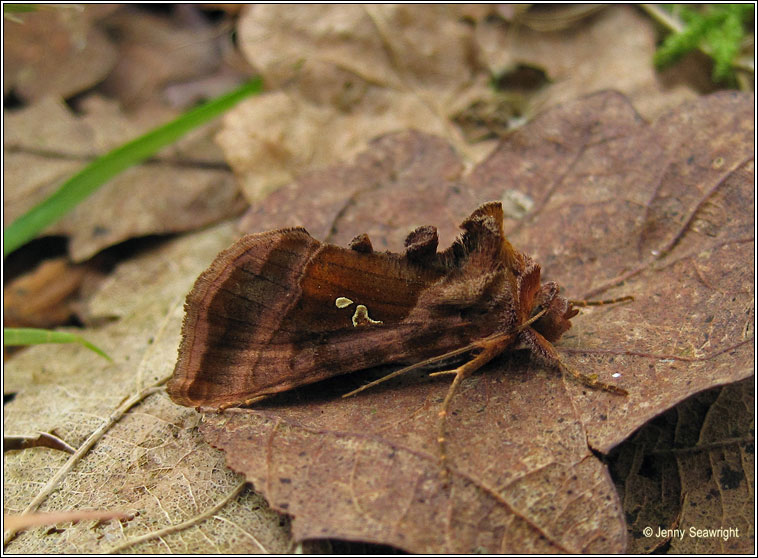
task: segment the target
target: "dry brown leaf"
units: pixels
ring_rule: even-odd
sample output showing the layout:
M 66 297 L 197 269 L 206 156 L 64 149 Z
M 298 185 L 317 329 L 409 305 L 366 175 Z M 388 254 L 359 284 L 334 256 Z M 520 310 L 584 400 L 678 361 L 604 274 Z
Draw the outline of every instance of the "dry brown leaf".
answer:
M 252 205 L 239 224 L 244 232 L 255 232 L 283 226 L 304 226 L 314 237 L 341 244 L 347 244 L 353 231 L 372 225 L 372 242 L 377 250 L 401 246 L 406 234 L 404 218 L 410 213 L 422 215 L 425 210 L 432 214 L 445 211 L 450 197 L 454 197 L 464 167 L 455 152 L 443 139 L 413 132 L 383 136 L 371 142 L 369 150 L 357 156 L 353 164 L 336 166 L 314 171 L 279 189 L 260 202 Z M 447 220 L 438 224 L 442 244 L 447 239 L 453 240 L 458 228 Z M 402 207 L 403 211 L 396 215 L 393 208 Z
M 690 88 L 660 86 L 650 61 L 655 49 L 655 26 L 630 7 L 616 6 L 605 9 L 597 17 L 583 20 L 581 28 L 543 34 L 518 24 L 497 23 L 494 18 L 472 17 L 465 6 L 297 6 L 256 5 L 243 13 L 239 23 L 240 47 L 273 91 L 241 104 L 227 118 L 219 139 L 249 201 L 254 202 L 313 168 L 348 159 L 364 149 L 366 142 L 379 135 L 410 128 L 444 137 L 461 153 L 467 165 L 480 161 L 493 147 L 492 142 L 468 143 L 452 119 L 476 106 L 494 106 L 498 112 L 511 105 L 487 85 L 492 74 L 499 75 L 520 65 L 545 69 L 552 84 L 517 101 L 516 113 L 531 115 L 545 108 L 602 89 L 618 89 L 632 98 L 643 114 L 651 118 L 696 95 Z M 509 126 L 519 118 L 497 112 L 493 117 Z
M 198 415 L 192 410 L 179 408 L 153 389 L 171 373 L 178 346 L 183 297 L 195 277 L 234 236 L 230 224 L 173 241 L 116 268 L 91 302 L 90 314 L 106 325 L 77 332 L 108 352 L 115 361 L 112 365 L 87 350 L 74 345 L 42 345 L 29 348 L 4 364 L 4 387 L 18 394 L 4 409 L 4 434 L 29 437 L 40 431 L 54 431 L 78 451 L 74 456 L 42 446 L 4 453 L 4 506 L 7 513 L 21 513 L 36 497 L 43 512 L 89 509 L 120 509 L 133 516 L 130 521 L 101 524 L 81 523 L 51 531 L 45 528 L 30 529 L 17 535 L 5 548 L 7 553 L 101 554 L 115 550 L 145 553 L 282 553 L 290 547 L 287 522 L 270 510 L 260 496 L 243 489 L 240 478 L 224 466 L 223 455 L 203 442 L 196 430 Z M 39 498 L 48 483 L 52 491 Z M 93 447 L 84 446 L 95 435 Z
M 508 137 L 486 161 L 465 177 L 446 143 L 415 132 L 382 138 L 353 165 L 343 165 L 311 175 L 254 206 L 260 228 L 292 225 L 296 219 L 341 245 L 360 232 L 368 232 L 377 247 L 400 251 L 403 236 L 419 223 L 439 226 L 444 247 L 455 225 L 480 202 L 502 198 L 512 208 L 505 228 L 512 243 L 542 264 L 545 278 L 558 281 L 567 297 L 634 295 L 633 303 L 585 310 L 557 347 L 570 366 L 629 390 L 627 398 L 590 390 L 526 360 L 523 354 L 510 354 L 461 385 L 448 424 L 452 485 L 447 489 L 440 483 L 436 436 L 438 410 L 449 383 L 443 379 L 404 378 L 347 400 L 338 397 L 364 382 L 366 375 L 350 375 L 277 396 L 250 409 L 206 416 L 201 430 L 211 444 L 226 450 L 229 466 L 245 474 L 276 508 L 292 515 L 296 540 L 329 536 L 389 544 L 414 552 L 620 552 L 625 550 L 626 529 L 623 512 L 605 467 L 592 450 L 607 453 L 640 426 L 696 392 L 753 375 L 754 297 L 752 288 L 753 220 L 753 96 L 728 92 L 699 99 L 648 125 L 619 93 L 600 93 L 552 110 Z M 669 215 L 659 209 L 674 202 L 678 211 Z M 326 191 L 343 192 L 343 198 L 327 196 Z
M 159 154 L 155 160 L 127 170 L 112 179 L 60 220 L 46 230 L 46 234 L 65 234 L 71 237 L 69 249 L 73 261 L 85 260 L 106 247 L 136 236 L 192 230 L 240 213 L 245 207 L 232 176 L 210 138 L 211 128 L 203 127 Z M 169 116 L 164 110 L 159 116 L 154 111 L 131 117 L 125 116 L 114 104 L 92 99 L 82 107 L 87 111 L 83 116 L 74 115 L 62 102 L 47 99 L 18 112 L 6 113 L 4 141 L 5 162 L 4 185 L 4 219 L 10 222 L 51 194 L 67 179 L 96 157 L 167 120 Z
M 45 6 L 39 5 L 35 11 L 3 19 L 3 46 L 4 96 L 12 90 L 20 97 L 29 101 L 38 100 L 48 96 L 66 98 L 94 86 L 106 76 L 116 62 L 116 50 L 107 36 L 95 23 L 116 8 L 112 6 L 92 5 Z
M 730 241 L 740 234 L 752 241 L 751 211 L 752 166 L 738 164 L 749 130 L 736 134 L 753 99 L 729 93 L 706 98 L 649 126 L 640 120 L 622 97 L 605 93 L 548 113 L 514 136 L 483 165 L 467 176 L 445 141 L 414 133 L 382 138 L 352 166 L 335 167 L 307 177 L 268 203 L 280 212 L 259 222 L 261 228 L 306 222 L 314 235 L 344 244 L 356 232 L 369 231 L 378 249 L 399 249 L 405 233 L 418 224 L 436 224 L 448 243 L 461 217 L 486 198 L 510 203 L 512 242 L 538 259 L 569 296 L 590 293 L 626 273 L 627 283 L 606 294 L 635 294 L 634 304 L 585 311 L 559 345 L 564 349 L 654 349 L 664 345 L 665 355 L 684 356 L 708 334 L 704 356 L 716 353 L 736 337 L 750 338 L 752 287 L 744 278 L 752 254 L 729 256 Z M 576 362 L 595 357 L 601 375 L 613 366 L 631 393 L 627 406 L 529 364 L 520 354 L 507 357 L 467 381 L 453 405 L 451 458 L 454 466 L 473 480 L 456 475 L 454 499 L 435 489 L 437 481 L 436 412 L 447 382 L 409 377 L 349 401 L 338 396 L 365 381 L 366 375 L 349 376 L 272 400 L 243 422 L 264 440 L 248 458 L 263 459 L 265 468 L 256 487 L 296 518 L 292 528 L 297 538 L 351 535 L 353 539 L 389 541 L 402 548 L 438 548 L 440 535 L 462 535 L 456 544 L 442 541 L 442 547 L 538 550 L 623 548 L 623 513 L 604 467 L 586 447 L 617 443 L 594 413 L 605 413 L 616 429 L 633 429 L 688 394 L 753 372 L 751 346 L 747 343 L 705 362 L 669 361 L 638 356 L 562 353 Z M 77 525 L 60 532 L 28 531 L 11 542 L 8 552 L 106 552 L 143 536 L 163 536 L 124 548 L 145 552 L 234 552 L 286 551 L 285 531 L 256 494 L 237 495 L 240 480 L 224 468 L 221 457 L 199 439 L 195 411 L 177 409 L 161 395 L 151 395 L 114 426 L 56 486 L 57 490 L 43 501 L 42 510 L 69 510 L 87 506 L 140 512 L 122 527 Z M 116 319 L 106 327 L 79 332 L 115 357 L 115 367 L 77 346 L 38 346 L 6 364 L 5 385 L 20 394 L 6 408 L 6 433 L 24 435 L 52 429 L 77 448 L 126 397 L 170 374 L 178 342 L 181 298 L 199 272 L 233 237 L 228 227 L 188 237 L 120 267 L 92 304 L 92 315 Z M 69 457 L 46 447 L 8 452 L 5 458 L 6 508 L 19 513 Z M 685 211 L 678 230 L 656 226 L 665 197 L 680 197 Z M 640 294 L 674 289 L 681 268 L 691 271 L 678 296 L 669 294 L 665 304 L 644 305 Z M 346 512 L 341 525 L 323 525 L 306 514 L 333 517 L 318 506 L 322 501 Z M 706 163 L 713 145 L 728 152 L 716 166 L 731 178 L 725 180 Z M 690 324 L 693 306 L 706 297 L 713 312 Z M 662 179 L 693 185 L 672 194 L 661 187 Z M 731 455 L 716 469 L 719 475 L 737 470 Z M 323 183 L 350 196 L 328 198 Z M 600 243 L 589 233 L 612 224 Z M 650 407 L 641 409 L 655 387 L 661 391 Z M 694 154 L 698 173 L 680 163 Z M 587 537 L 600 532 L 606 537 L 587 547 Z M 710 135 L 689 143 L 699 129 L 710 129 Z M 738 503 L 745 484 L 727 495 Z M 199 522 L 221 504 L 217 519 Z M 716 219 L 718 206 L 727 211 L 730 220 Z M 688 194 L 696 187 L 707 204 Z M 742 258 L 740 268 L 727 267 L 733 258 Z M 434 517 L 441 518 L 443 529 L 433 529 Z M 562 516 L 545 509 L 563 505 Z M 199 524 L 173 533 L 186 522 Z M 546 245 L 552 235 L 563 239 Z
M 137 107 L 155 100 L 168 84 L 182 82 L 206 76 L 216 70 L 221 64 L 221 43 L 229 37 L 193 11 L 197 9 L 191 5 L 175 6 L 175 13 L 170 17 L 155 15 L 139 9 L 125 8 L 112 15 L 103 22 L 118 39 L 118 57 L 114 68 L 103 85 L 103 91 L 120 100 L 125 107 Z
M 652 61 L 656 46 L 656 30 L 653 24 L 633 7 L 617 5 L 603 9 L 593 19 L 582 19 L 581 25 L 554 31 L 539 31 L 520 23 L 519 18 L 509 24 L 490 19 L 479 22 L 476 29 L 477 43 L 489 69 L 497 76 L 519 64 L 543 68 L 553 83 L 537 96 L 532 102 L 543 109 L 603 89 L 619 90 L 630 98 L 639 112 L 648 118 L 653 118 L 686 100 L 694 98 L 697 94 L 688 87 L 683 86 L 667 89 L 659 83 Z
M 754 548 L 754 523 L 750 520 L 754 506 L 754 495 L 750 480 L 754 477 L 754 379 L 747 379 L 737 383 L 697 394 L 647 424 L 629 440 L 614 451 L 610 458 L 611 469 L 618 480 L 629 528 L 629 552 L 643 554 L 664 550 L 677 554 L 752 553 Z
M 255 5 L 243 13 L 239 23 L 240 45 L 252 65 L 257 68 L 273 92 L 244 102 L 228 114 L 219 141 L 241 182 L 248 200 L 255 201 L 308 169 L 347 159 L 365 148 L 366 141 L 385 133 L 411 128 L 446 137 L 470 160 L 483 156 L 489 146 L 479 149 L 468 146 L 448 119 L 476 98 L 488 94 L 487 75 L 481 71 L 473 41 L 473 28 L 461 19 L 461 9 L 455 6 L 369 5 L 290 6 L 276 5 Z

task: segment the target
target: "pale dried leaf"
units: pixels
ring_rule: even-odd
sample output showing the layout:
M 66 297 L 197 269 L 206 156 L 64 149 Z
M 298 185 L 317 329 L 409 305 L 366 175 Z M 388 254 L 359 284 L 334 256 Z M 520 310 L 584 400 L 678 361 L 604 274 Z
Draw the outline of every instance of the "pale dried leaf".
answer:
M 84 453 L 40 506 L 46 512 L 94 508 L 123 510 L 134 517 L 122 523 L 82 523 L 53 531 L 37 528 L 19 534 L 5 549 L 12 553 L 104 553 L 117 547 L 143 553 L 172 551 L 177 553 L 284 552 L 289 544 L 286 523 L 267 508 L 259 495 L 246 491 L 207 519 L 204 514 L 235 492 L 241 480 L 223 465 L 223 456 L 203 443 L 195 429 L 199 418 L 194 411 L 175 407 L 163 393 L 150 395 L 104 432 L 92 449 Z M 167 244 L 119 267 L 92 302 L 91 316 L 119 318 L 101 327 L 77 331 L 112 355 L 113 365 L 80 347 L 60 345 L 31 347 L 5 364 L 5 387 L 17 392 L 16 398 L 5 406 L 5 434 L 23 435 L 52 430 L 77 449 L 127 398 L 169 376 L 176 357 L 183 299 L 195 276 L 233 236 L 232 227 L 226 225 Z M 71 457 L 66 453 L 41 447 L 6 452 L 5 457 L 5 510 L 20 513 L 47 482 Z M 187 521 L 191 526 L 158 538 L 137 538 Z M 131 540 L 145 540 L 135 547 Z
M 487 77 L 478 64 L 472 40 L 472 27 L 463 22 L 456 6 L 363 5 L 305 6 L 257 5 L 249 9 L 240 20 L 241 48 L 271 87 L 283 89 L 245 102 L 225 117 L 225 128 L 218 137 L 232 166 L 241 179 L 246 197 L 253 202 L 308 169 L 348 159 L 364 148 L 366 141 L 389 132 L 411 128 L 447 137 L 468 159 L 479 159 L 489 147 L 472 148 L 466 144 L 449 118 L 477 97 L 487 94 Z
M 755 477 L 754 444 L 754 428 L 755 414 L 754 381 L 748 381 L 724 387 L 710 406 L 700 422 L 693 421 L 686 411 L 680 413 L 674 450 L 681 477 L 683 509 L 678 525 L 687 531 L 689 537 L 671 541 L 671 553 L 683 554 L 753 553 L 755 549 L 753 511 L 755 507 L 754 481 Z M 676 448 L 694 441 L 694 451 L 676 452 Z M 691 526 L 701 530 L 704 534 L 692 533 Z
M 81 5 L 69 6 L 40 6 L 35 11 L 19 15 L 17 21 L 5 18 L 3 24 L 3 49 L 4 96 L 12 90 L 21 98 L 32 101 L 51 96 L 66 98 L 94 86 L 106 76 L 116 62 L 117 52 L 111 41 L 99 26 L 98 21 L 116 8 L 112 6 Z
M 519 64 L 544 68 L 552 83 L 531 102 L 542 109 L 603 89 L 619 90 L 630 98 L 639 112 L 648 118 L 653 118 L 684 101 L 696 97 L 696 92 L 685 86 L 668 89 L 660 84 L 651 61 L 656 47 L 657 32 L 654 25 L 633 7 L 617 5 L 605 8 L 592 19 L 582 21 L 580 26 L 554 31 L 539 31 L 519 23 L 518 19 L 508 24 L 491 20 L 484 20 L 477 25 L 476 39 L 487 65 L 496 76 L 513 68 Z
M 629 552 L 643 554 L 664 550 L 676 554 L 735 553 L 751 554 L 754 548 L 754 523 L 750 519 L 754 505 L 754 490 L 750 480 L 754 477 L 754 380 L 750 378 L 737 383 L 707 391 L 692 397 L 647 424 L 628 441 L 615 450 L 610 457 L 611 468 L 618 483 L 629 527 Z M 646 535 L 646 528 L 653 530 Z

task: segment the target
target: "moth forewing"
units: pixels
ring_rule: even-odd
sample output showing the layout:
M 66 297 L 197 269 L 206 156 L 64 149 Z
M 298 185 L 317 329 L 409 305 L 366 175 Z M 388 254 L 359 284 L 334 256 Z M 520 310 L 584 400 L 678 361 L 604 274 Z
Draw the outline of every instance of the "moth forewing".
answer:
M 491 333 L 494 327 L 485 321 L 473 322 L 457 310 L 441 307 L 428 291 L 448 279 L 454 279 L 466 262 L 466 253 L 460 249 L 467 240 L 465 234 L 455 247 L 440 255 L 427 248 L 436 244 L 436 231 L 428 227 L 415 237 L 404 255 L 369 251 L 370 241 L 364 234 L 351 250 L 317 242 L 302 227 L 246 236 L 222 253 L 198 279 L 187 300 L 178 361 L 167 391 L 175 402 L 189 406 L 226 407 L 338 375 L 383 364 L 413 362 L 453 350 Z
M 512 246 L 504 236 L 502 205 L 492 201 L 479 207 L 460 226 L 465 231 L 448 249 L 437 253 L 437 232 L 433 226 L 420 227 L 408 235 L 404 254 L 374 252 L 368 235 L 360 235 L 346 248 L 320 243 L 301 228 L 283 229 L 244 237 L 220 254 L 199 278 L 187 298 L 179 355 L 167 392 L 175 402 L 188 406 L 224 408 L 342 374 L 385 364 L 410 364 L 389 377 L 469 352 L 473 358 L 454 370 L 456 378 L 442 410 L 449 408 L 457 386 L 465 377 L 505 350 L 523 344 L 546 363 L 562 368 L 552 345 L 567 329 L 577 310 L 558 293 L 557 284 L 540 282 L 540 266 Z M 603 390 L 606 385 L 594 378 L 584 383 Z

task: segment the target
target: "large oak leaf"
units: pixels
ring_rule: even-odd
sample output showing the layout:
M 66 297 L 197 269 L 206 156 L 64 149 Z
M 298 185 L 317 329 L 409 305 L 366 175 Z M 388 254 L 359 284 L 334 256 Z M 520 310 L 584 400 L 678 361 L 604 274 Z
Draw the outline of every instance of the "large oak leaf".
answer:
M 565 364 L 628 390 L 628 397 L 592 390 L 532 362 L 520 351 L 507 354 L 461 384 L 448 419 L 448 452 L 452 475 L 447 486 L 440 479 L 436 436 L 440 404 L 449 386 L 445 378 L 412 377 L 395 380 L 346 400 L 338 396 L 365 382 L 368 373 L 349 375 L 280 395 L 252 408 L 207 416 L 201 429 L 210 443 L 225 450 L 229 466 L 245 474 L 276 508 L 291 514 L 296 539 L 332 537 L 386 543 L 414 552 L 619 552 L 625 549 L 626 528 L 622 509 L 605 466 L 595 452 L 607 452 L 648 420 L 697 392 L 753 374 L 753 98 L 747 94 L 723 93 L 699 99 L 648 125 L 621 95 L 607 91 L 555 109 L 508 137 L 487 160 L 465 176 L 445 142 L 413 132 L 381 138 L 351 166 L 341 166 L 306 177 L 253 206 L 257 229 L 303 223 L 314 236 L 343 244 L 357 233 L 368 232 L 377 248 L 400 249 L 403 236 L 419 223 L 439 226 L 442 246 L 451 240 L 455 225 L 481 202 L 500 198 L 508 209 L 506 230 L 512 243 L 542 264 L 544 278 L 558 281 L 568 298 L 634 296 L 634 302 L 585 310 L 557 345 Z

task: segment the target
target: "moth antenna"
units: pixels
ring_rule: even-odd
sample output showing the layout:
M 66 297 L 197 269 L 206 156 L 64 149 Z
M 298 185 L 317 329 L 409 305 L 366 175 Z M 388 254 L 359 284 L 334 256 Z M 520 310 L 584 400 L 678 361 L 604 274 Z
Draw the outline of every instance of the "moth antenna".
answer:
M 618 303 L 628 301 L 633 301 L 635 297 L 631 296 L 625 296 L 612 299 L 595 301 L 581 300 L 570 300 L 569 303 L 576 307 L 598 306 Z
M 516 332 L 522 331 L 524 329 L 529 326 L 543 316 L 547 312 L 548 308 L 543 308 L 542 310 L 530 318 L 516 329 Z

